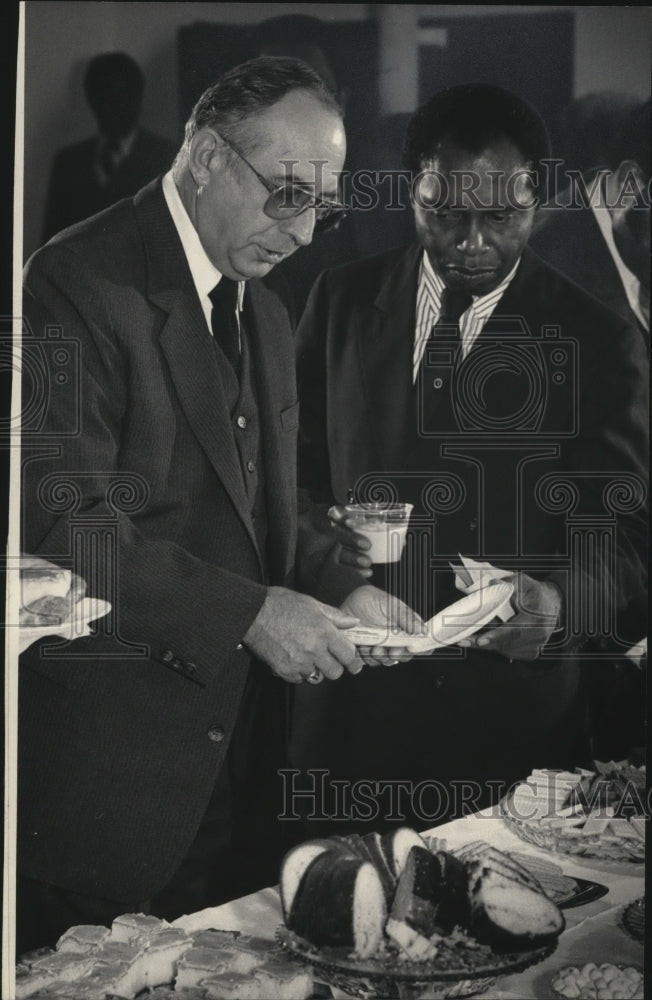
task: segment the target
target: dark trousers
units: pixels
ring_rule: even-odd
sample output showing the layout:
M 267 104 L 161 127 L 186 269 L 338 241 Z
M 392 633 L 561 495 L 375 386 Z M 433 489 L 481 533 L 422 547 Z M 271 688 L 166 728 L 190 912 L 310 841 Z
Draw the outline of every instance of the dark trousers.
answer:
M 65 930 L 76 924 L 110 924 L 115 917 L 125 912 L 141 912 L 172 920 L 184 914 L 220 904 L 277 882 L 281 857 L 296 835 L 295 825 L 285 826 L 276 819 L 282 809 L 278 771 L 285 763 L 285 712 L 286 686 L 260 664 L 252 665 L 238 720 L 224 765 L 218 777 L 202 821 L 184 860 L 170 881 L 149 899 L 134 904 L 79 894 L 58 886 L 19 876 L 17 882 L 17 955 L 45 946 L 53 947 Z

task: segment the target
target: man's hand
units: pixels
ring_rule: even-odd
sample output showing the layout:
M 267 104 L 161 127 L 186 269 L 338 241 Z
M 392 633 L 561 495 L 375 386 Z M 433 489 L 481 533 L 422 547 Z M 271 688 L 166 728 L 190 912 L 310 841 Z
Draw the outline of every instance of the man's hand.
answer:
M 555 585 L 546 581 L 538 581 L 519 571 L 513 576 L 514 594 L 511 601 L 517 613 L 507 621 L 479 635 L 459 642 L 460 646 L 492 650 L 510 659 L 530 661 L 538 657 L 558 625 L 563 603 L 561 592 Z
M 336 679 L 346 670 L 352 673 L 360 672 L 363 665 L 354 645 L 342 630 L 357 624 L 359 619 L 344 611 L 322 604 L 310 597 L 281 587 L 270 587 L 262 608 L 243 639 L 245 646 L 260 659 L 267 663 L 275 674 L 290 683 L 301 683 L 310 677 Z
M 372 561 L 367 553 L 371 546 L 369 540 L 363 535 L 355 531 L 353 518 L 346 514 L 345 508 L 340 505 L 334 505 L 328 511 L 328 517 L 334 534 L 341 546 L 338 553 L 339 564 L 354 568 L 364 579 L 372 576 Z
M 394 625 L 411 634 L 424 634 L 424 624 L 419 615 L 399 599 L 371 585 L 364 585 L 353 591 L 340 606 L 340 610 L 355 616 L 365 625 L 385 626 L 389 624 Z M 395 665 L 399 662 L 406 662 L 414 656 L 403 646 L 360 646 L 357 651 L 367 665 Z

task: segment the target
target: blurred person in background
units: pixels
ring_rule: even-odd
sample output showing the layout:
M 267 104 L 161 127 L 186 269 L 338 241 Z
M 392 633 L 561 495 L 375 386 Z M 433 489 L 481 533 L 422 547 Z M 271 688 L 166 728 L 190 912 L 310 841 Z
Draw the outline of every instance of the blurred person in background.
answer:
M 134 194 L 149 181 L 169 168 L 178 148 L 173 142 L 152 133 L 139 125 L 145 84 L 143 72 L 133 58 L 123 52 L 108 52 L 96 56 L 89 62 L 84 79 L 84 94 L 97 124 L 98 134 L 59 151 L 53 162 L 48 192 L 43 233 L 44 242 L 61 230 L 96 213 L 123 198 Z
M 640 330 L 649 348 L 650 248 L 650 211 L 649 190 L 651 175 L 650 132 L 650 101 L 639 103 L 623 117 L 615 142 L 609 147 L 605 144 L 605 155 L 580 177 L 571 202 L 554 208 L 544 207 L 539 214 L 543 224 L 531 239 L 531 245 L 541 257 Z M 572 198 L 567 189 L 563 202 Z

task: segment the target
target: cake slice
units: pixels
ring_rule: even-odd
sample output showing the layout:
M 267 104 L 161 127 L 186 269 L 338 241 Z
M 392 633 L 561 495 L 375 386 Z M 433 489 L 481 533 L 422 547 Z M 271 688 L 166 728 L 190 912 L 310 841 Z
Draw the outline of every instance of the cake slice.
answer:
M 96 925 L 76 925 L 68 929 L 60 938 L 56 945 L 57 951 L 82 953 L 92 951 L 109 938 L 110 932 L 108 927 Z
M 282 862 L 279 886 L 283 915 L 286 925 L 289 926 L 290 916 L 295 902 L 295 898 L 307 870 L 315 859 L 328 850 L 329 846 L 326 840 L 305 842 L 293 848 L 286 854 Z
M 236 959 L 235 951 L 231 949 L 222 949 L 211 947 L 204 947 L 195 945 L 186 951 L 177 961 L 175 988 L 181 990 L 197 987 L 204 978 L 231 970 Z
M 515 950 L 542 945 L 558 936 L 566 925 L 561 911 L 544 893 L 531 887 L 495 868 L 488 862 L 478 875 L 475 867 L 471 873 L 470 896 L 471 909 L 469 927 L 476 939 L 491 946 L 496 951 Z
M 391 872 L 397 882 L 400 877 L 411 849 L 416 846 L 426 848 L 426 844 L 422 837 L 415 831 L 407 827 L 400 827 L 394 830 L 380 834 L 380 846 Z
M 183 930 L 171 927 L 166 927 L 152 937 L 145 951 L 144 966 L 145 986 L 149 989 L 164 985 L 173 983 L 176 976 L 178 962 L 182 956 L 191 946 L 192 940 Z
M 261 992 L 261 983 L 252 976 L 236 972 L 229 972 L 215 975 L 203 981 L 201 985 L 205 992 L 205 997 L 214 1000 L 272 1000 Z
M 413 961 L 435 957 L 440 936 L 448 934 L 457 926 L 463 926 L 469 913 L 467 869 L 463 862 L 446 852 L 438 852 L 433 856 L 427 849 L 416 846 L 411 849 L 399 881 L 386 929 L 388 935 Z
M 241 935 L 240 931 L 231 931 L 211 928 L 207 928 L 193 933 L 191 939 L 193 947 L 231 948 L 235 941 L 239 939 Z
M 471 877 L 478 874 L 486 864 L 491 863 L 493 870 L 500 871 L 508 877 L 512 877 L 523 884 L 529 886 L 537 891 L 542 891 L 542 887 L 536 877 L 515 859 L 482 841 L 477 841 L 467 845 L 456 852 L 457 857 L 468 865 Z
M 278 959 L 269 961 L 259 966 L 253 973 L 255 979 L 259 982 L 261 990 L 260 996 L 268 1000 L 308 1000 L 313 994 L 314 984 L 312 971 L 309 967 L 301 966 L 294 962 Z
M 230 966 L 230 970 L 246 974 L 278 956 L 279 948 L 275 941 L 258 937 L 242 935 L 233 946 L 234 958 Z
M 137 942 L 148 945 L 151 935 L 171 925 L 166 921 L 153 916 L 140 914 L 124 914 L 114 919 L 111 929 L 111 937 L 114 941 L 123 942 Z
M 335 852 L 325 852 L 315 858 L 304 873 L 287 920 L 288 928 L 318 947 L 326 946 L 351 948 L 358 957 L 367 957 L 375 952 L 381 944 L 387 910 L 382 882 L 375 867 L 369 862 L 355 857 L 349 858 Z

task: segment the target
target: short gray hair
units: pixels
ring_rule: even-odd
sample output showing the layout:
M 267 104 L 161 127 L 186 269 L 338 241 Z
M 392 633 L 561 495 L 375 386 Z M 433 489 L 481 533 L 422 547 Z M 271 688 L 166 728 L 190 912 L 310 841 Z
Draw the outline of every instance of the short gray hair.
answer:
M 298 59 L 289 57 L 261 56 L 241 64 L 227 72 L 213 85 L 204 92 L 195 105 L 185 126 L 184 142 L 179 155 L 186 153 L 195 134 L 204 127 L 212 127 L 227 138 L 231 137 L 234 126 L 243 124 L 247 118 L 266 110 L 294 90 L 308 91 L 328 110 L 343 119 L 343 111 L 335 96 L 322 79 L 310 66 Z

